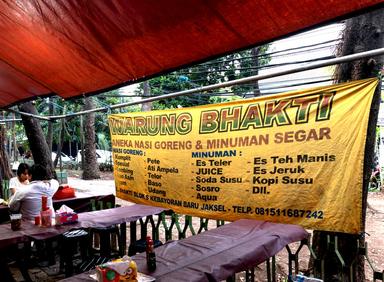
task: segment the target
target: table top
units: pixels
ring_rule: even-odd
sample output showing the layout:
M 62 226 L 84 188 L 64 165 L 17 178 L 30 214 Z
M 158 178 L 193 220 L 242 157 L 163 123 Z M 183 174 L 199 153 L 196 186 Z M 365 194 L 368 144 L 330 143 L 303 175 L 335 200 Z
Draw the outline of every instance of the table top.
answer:
M 53 199 L 53 205 L 55 209 L 59 209 L 62 205 L 66 205 L 73 209 L 74 211 L 78 213 L 87 212 L 91 210 L 90 200 L 94 200 L 97 202 L 103 202 L 105 208 L 108 201 L 113 207 L 115 204 L 115 198 L 114 194 L 109 193 L 103 194 L 97 194 L 90 192 L 76 192 L 76 196 L 71 198 L 61 199 Z
M 182 240 L 176 241 L 171 241 L 155 249 L 157 265 L 156 271 L 148 272 L 146 264 L 146 254 L 142 253 L 134 256 L 133 258 L 137 263 L 139 271 L 152 276 L 158 281 L 170 282 L 175 281 L 191 281 L 195 282 L 224 280 L 235 273 L 246 270 L 259 264 L 276 254 L 288 244 L 294 242 L 299 241 L 308 237 L 308 233 L 301 226 L 274 223 L 252 220 L 239 220 L 232 223 L 224 225 L 216 229 L 210 230 Z M 63 281 L 79 282 L 94 281 L 88 276 L 95 271 L 92 271 L 62 280 Z
M 140 218 L 150 215 L 158 214 L 164 210 L 163 208 L 162 208 L 136 204 L 130 206 L 108 209 L 90 212 L 78 213 L 79 219 L 77 223 L 65 225 L 46 227 L 37 226 L 33 223 L 29 221 L 22 221 L 21 230 L 17 231 L 12 231 L 10 225 L 11 224 L 0 224 L 0 248 L 16 243 L 30 239 L 41 240 L 48 239 L 61 234 L 69 230 L 80 228 L 99 227 L 107 227 L 116 224 L 138 220 Z
M 71 198 L 61 199 L 53 199 L 53 204 L 55 209 L 59 209 L 63 205 L 68 205 L 77 212 L 85 212 L 90 210 L 90 205 L 89 200 L 94 199 L 100 201 L 105 201 L 110 202 L 113 206 L 115 202 L 115 197 L 112 193 L 101 194 L 97 194 L 90 192 L 83 192 L 79 191 L 81 192 L 76 192 L 76 196 Z M 6 205 L 0 205 L 0 222 L 4 222 L 9 220 L 9 207 Z
M 53 203 L 56 203 L 68 201 L 79 199 L 95 198 L 96 197 L 102 198 L 108 196 L 112 196 L 114 195 L 110 193 L 100 194 L 96 194 L 92 192 L 88 191 L 76 191 L 75 193 L 75 197 L 68 198 L 62 199 L 53 199 Z
M 156 278 L 156 281 L 217 281 L 224 280 L 233 274 L 253 267 L 263 262 L 278 252 L 290 243 L 298 241 L 308 237 L 308 233 L 300 226 L 284 224 L 271 223 L 262 221 L 250 220 L 239 220 L 232 223 L 224 225 L 216 229 L 210 230 L 188 238 L 184 240 L 170 242 L 156 249 L 156 255 L 157 267 L 155 272 L 148 272 L 146 265 L 146 257 L 143 253 L 134 257 L 140 271 Z
M 92 198 L 98 197 L 96 198 L 102 198 L 111 196 L 115 196 L 113 194 L 109 193 L 101 194 L 97 194 L 90 192 L 76 191 L 75 193 L 75 197 L 68 198 L 62 199 L 53 199 L 53 203 L 57 203 L 75 200 Z M 0 204 L 0 209 L 8 209 L 8 206 L 6 205 Z

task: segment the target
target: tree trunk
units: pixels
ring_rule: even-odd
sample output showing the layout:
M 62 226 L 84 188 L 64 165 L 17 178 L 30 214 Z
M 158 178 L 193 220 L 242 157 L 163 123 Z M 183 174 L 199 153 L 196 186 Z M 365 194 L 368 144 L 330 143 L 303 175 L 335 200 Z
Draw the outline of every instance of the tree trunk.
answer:
M 3 179 L 7 180 L 11 178 L 13 176 L 12 173 L 11 169 L 9 165 L 9 158 L 5 147 L 6 137 L 5 130 L 5 126 L 3 125 L 1 126 L 0 127 L 0 181 L 1 179 L 0 185 L 1 183 L 0 190 L 0 196 L 1 198 L 5 198 L 2 192 L 3 192 Z
M 84 154 L 84 158 L 82 159 L 83 165 L 83 176 L 82 174 L 83 179 L 96 179 L 100 178 L 100 174 L 96 156 L 95 135 L 95 113 L 90 113 L 85 116 L 85 135 Z M 92 97 L 88 97 L 84 99 L 85 101 L 84 110 L 89 110 L 94 108 Z
M 51 158 L 51 153 L 49 149 L 41 126 L 38 119 L 22 115 L 21 117 L 29 143 L 29 144 L 35 164 L 39 164 L 46 167 L 49 178 L 56 178 L 56 175 L 53 166 Z M 20 111 L 29 113 L 33 114 L 37 114 L 36 108 L 31 102 L 27 102 L 18 106 Z
M 364 257 L 360 255 L 356 258 L 358 239 L 360 246 L 364 246 L 364 237 L 355 235 L 328 232 L 314 231 L 313 242 L 313 246 L 316 254 L 321 258 L 325 258 L 325 281 L 365 281 L 364 264 Z M 343 40 L 337 54 L 341 56 L 383 47 L 384 43 L 384 37 L 381 29 L 384 25 L 384 9 L 378 9 L 378 10 L 347 20 L 345 29 L 343 33 Z M 376 126 L 380 102 L 380 94 L 381 84 L 376 89 L 372 102 L 369 120 L 365 152 L 363 179 L 363 198 L 362 212 L 363 232 L 365 229 L 365 223 L 367 202 L 368 186 L 374 154 L 374 148 L 376 133 Z M 383 65 L 383 57 L 374 57 L 339 65 L 336 69 L 335 76 L 337 82 L 342 82 L 378 76 Z M 338 248 L 340 253 L 346 264 L 344 270 L 340 266 L 341 264 L 332 248 L 327 250 L 327 234 L 333 238 L 336 234 L 338 237 Z M 320 265 L 314 265 L 316 271 L 320 272 Z M 342 273 L 342 276 L 338 276 L 337 273 Z
M 151 94 L 149 83 L 148 81 L 144 81 L 143 84 L 143 93 L 144 99 L 149 97 Z M 146 102 L 148 103 L 143 103 L 141 109 L 143 111 L 151 111 L 152 109 L 152 102 Z

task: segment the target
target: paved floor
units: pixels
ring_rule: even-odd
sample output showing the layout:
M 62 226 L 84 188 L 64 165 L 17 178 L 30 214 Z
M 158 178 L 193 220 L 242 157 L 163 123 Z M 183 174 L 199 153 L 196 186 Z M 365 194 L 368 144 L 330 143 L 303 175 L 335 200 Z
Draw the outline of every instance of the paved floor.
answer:
M 78 178 L 72 177 L 68 177 L 68 184 L 72 187 L 79 191 L 91 191 L 97 193 L 115 193 L 115 185 L 114 180 L 83 180 Z
M 60 273 L 59 272 L 59 265 L 58 260 L 55 265 L 47 267 L 37 267 L 37 266 L 29 269 L 29 273 L 32 280 L 38 282 L 52 282 L 60 280 L 65 278 L 64 274 Z M 15 280 L 19 282 L 24 281 L 24 280 L 19 270 L 13 265 L 11 265 L 10 268 Z

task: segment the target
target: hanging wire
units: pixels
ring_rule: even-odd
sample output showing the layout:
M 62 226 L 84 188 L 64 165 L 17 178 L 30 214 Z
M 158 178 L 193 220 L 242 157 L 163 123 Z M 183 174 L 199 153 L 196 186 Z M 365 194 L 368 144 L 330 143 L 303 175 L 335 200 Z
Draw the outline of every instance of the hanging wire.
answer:
M 335 43 L 339 42 L 340 39 L 333 39 L 335 40 L 330 40 L 319 43 L 300 46 L 299 47 L 289 48 L 282 50 L 261 54 L 254 56 L 248 56 L 237 58 L 228 59 L 215 62 L 210 62 L 204 63 L 194 66 L 194 68 L 200 68 L 200 71 L 212 72 L 213 71 L 221 71 L 214 69 L 210 69 L 206 66 L 217 65 L 222 64 L 226 62 L 237 61 L 241 62 L 243 60 L 254 58 L 259 58 L 268 57 L 272 59 L 279 57 L 286 56 L 290 56 L 300 54 L 308 54 L 309 52 L 313 52 L 319 50 L 334 47 L 336 47 Z M 177 71 L 174 73 L 169 74 L 169 76 L 173 76 L 177 78 L 182 74 L 196 74 L 200 73 L 199 71 L 193 72 Z M 185 83 L 194 83 L 202 81 L 206 81 L 206 79 L 200 79 L 198 80 L 189 80 Z M 161 82 L 156 83 L 151 83 L 151 87 L 155 87 L 161 84 Z M 268 65 L 265 65 L 257 67 L 261 69 L 264 68 L 268 68 Z M 317 47 L 324 44 L 330 44 L 326 46 Z M 316 47 L 306 50 L 301 49 L 309 48 L 311 47 Z M 283 64 L 279 65 L 278 64 L 272 66 L 283 66 Z M 293 63 L 284 63 L 287 64 L 294 64 Z M 242 70 L 242 67 L 237 69 Z M 283 54 L 286 52 L 290 53 Z M 290 52 L 289 51 L 293 51 L 295 52 Z
M 331 56 L 326 56 L 318 58 L 312 59 L 295 61 L 291 62 L 282 63 L 270 64 L 261 66 L 249 67 L 234 68 L 220 69 L 216 69 L 215 72 L 237 71 L 248 70 L 259 70 L 285 66 L 297 64 L 308 63 L 332 59 L 336 57 L 333 55 Z M 195 71 L 184 72 L 180 72 L 180 74 L 200 74 L 209 73 L 213 72 L 208 70 L 206 71 L 199 71 L 193 72 Z
M 235 58 L 228 59 L 217 61 L 204 63 L 194 66 L 195 67 L 202 67 L 219 64 L 227 62 L 235 61 L 239 61 L 249 59 L 264 58 L 262 57 L 271 58 L 282 57 L 286 56 L 290 56 L 294 54 L 307 53 L 308 51 L 312 51 L 322 49 L 328 48 L 336 46 L 336 44 L 333 44 L 326 46 L 319 47 L 320 45 L 332 43 L 336 43 L 340 41 L 339 37 L 338 39 L 330 40 L 319 43 L 307 45 L 296 47 L 289 48 L 277 51 L 260 54 L 252 56 L 247 56 Z M 306 50 L 301 50 L 304 49 L 309 48 L 312 47 L 317 47 L 312 49 Z M 295 51 L 293 52 L 288 52 L 290 51 Z M 301 51 L 296 51 L 299 50 Z M 287 52 L 289 53 L 284 53 Z
M 327 57 L 322 57 L 309 60 L 305 60 L 293 62 L 289 62 L 277 64 L 273 64 L 244 68 L 238 68 L 234 69 L 240 71 L 248 69 L 255 70 L 268 69 L 266 68 L 278 67 L 295 64 L 304 63 L 325 59 L 333 58 L 336 56 L 325 56 Z M 211 73 L 221 71 L 227 71 L 227 69 L 210 69 L 206 68 L 205 70 L 203 69 L 194 72 L 188 71 L 177 71 L 177 73 L 171 73 L 170 76 L 174 76 L 176 78 L 180 77 L 180 75 L 199 74 L 204 73 Z M 325 48 L 325 47 L 320 47 L 322 48 L 317 48 L 312 50 L 306 51 L 295 52 L 288 54 L 284 54 L 276 56 L 276 57 L 281 56 L 285 56 L 287 55 L 308 53 L 309 52 Z M 196 83 L 202 81 L 206 81 L 206 79 L 201 79 L 197 80 L 188 80 L 185 84 L 192 83 Z M 232 59 L 230 60 L 226 60 L 218 62 L 210 63 L 213 65 L 221 64 L 226 61 L 237 60 L 237 59 Z M 161 81 L 157 83 L 151 83 L 151 86 L 154 87 L 161 85 Z M 335 45 L 325 46 L 326 48 L 335 47 Z M 238 60 L 242 60 L 248 57 L 243 57 L 238 59 Z M 202 64 L 195 67 L 206 66 Z M 254 58 L 258 56 L 249 57 L 247 58 Z M 275 56 L 271 58 L 275 58 Z M 247 73 L 242 74 L 248 74 Z
M 297 83 L 291 83 L 295 81 L 300 81 L 307 80 L 313 78 L 303 79 L 296 79 L 279 81 L 279 85 L 271 86 L 267 86 L 270 85 L 276 84 L 276 82 L 272 82 L 260 84 L 259 88 L 263 95 L 265 95 L 265 90 L 272 90 L 277 91 L 278 89 L 295 87 L 300 86 L 315 84 L 329 82 L 334 80 L 328 76 L 313 77 L 318 80 L 313 80 Z M 167 91 L 162 91 L 162 94 L 154 95 L 114 95 L 116 94 L 110 95 L 106 95 L 102 94 L 97 97 L 103 96 L 101 97 L 143 97 L 141 98 L 150 97 L 155 97 L 159 96 L 163 94 L 168 94 L 173 92 L 171 91 L 167 92 Z M 198 95 L 214 95 L 232 93 L 236 94 L 236 91 L 216 92 L 200 93 Z M 242 84 L 241 87 L 254 87 L 254 83 L 250 84 Z M 166 88 L 161 89 L 166 90 Z M 289 82 L 289 84 L 286 83 Z M 250 90 L 245 90 L 248 91 Z
M 111 105 L 110 108 L 115 109 L 149 102 L 181 96 L 193 94 L 206 91 L 210 91 L 215 89 L 228 87 L 274 77 L 295 73 L 327 66 L 338 64 L 369 57 L 379 56 L 384 54 L 384 48 L 381 48 L 372 50 L 336 58 L 313 63 L 303 66 L 298 66 L 293 69 L 277 71 L 272 73 L 267 74 L 255 75 L 248 77 L 238 79 L 201 87 L 197 87 L 193 89 L 185 90 L 159 96 L 147 98 L 140 101 L 135 101 Z M 71 113 L 63 115 L 45 116 L 37 115 L 18 111 L 11 109 L 7 109 L 8 111 L 27 116 L 37 118 L 43 120 L 48 120 L 59 119 L 78 116 L 94 112 L 104 111 L 109 108 L 104 107 L 102 108 L 97 108 L 90 110 L 81 111 L 76 113 Z
M 194 72 L 184 73 L 187 74 L 199 74 L 206 73 L 208 74 L 222 71 L 223 72 L 231 70 L 232 71 L 242 71 L 241 74 L 242 76 L 246 76 L 247 74 L 252 73 L 256 70 L 270 69 L 271 68 L 279 67 L 297 64 L 301 64 L 313 62 L 335 58 L 335 56 L 327 56 L 323 57 L 313 59 L 283 63 L 266 65 L 254 67 L 250 67 L 231 69 L 227 69 L 215 70 L 214 72 L 210 71 Z M 151 87 L 155 87 L 160 85 L 162 83 L 159 83 L 155 84 L 151 84 Z M 192 82 L 202 81 L 206 81 L 206 79 L 203 79 L 199 80 L 195 80 Z M 199 85 L 195 83 L 192 84 L 194 84 L 193 86 Z M 240 73 L 238 74 L 234 74 L 236 75 L 240 75 Z M 132 97 L 136 97 L 133 94 Z

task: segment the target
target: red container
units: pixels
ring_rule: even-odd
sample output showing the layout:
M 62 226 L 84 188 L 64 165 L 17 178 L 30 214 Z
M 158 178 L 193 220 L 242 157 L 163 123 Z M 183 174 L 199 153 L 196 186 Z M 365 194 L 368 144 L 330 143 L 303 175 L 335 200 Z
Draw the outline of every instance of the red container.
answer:
M 35 219 L 35 225 L 40 225 L 40 216 L 35 216 L 34 221 Z
M 47 196 L 42 196 L 42 211 L 46 211 L 48 208 L 47 204 L 48 200 Z
M 72 212 L 73 213 L 62 213 L 55 215 L 58 217 L 56 221 L 59 223 L 57 224 L 67 224 L 74 223 L 78 221 L 78 215 L 76 213 Z

